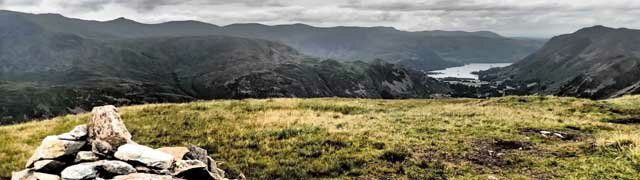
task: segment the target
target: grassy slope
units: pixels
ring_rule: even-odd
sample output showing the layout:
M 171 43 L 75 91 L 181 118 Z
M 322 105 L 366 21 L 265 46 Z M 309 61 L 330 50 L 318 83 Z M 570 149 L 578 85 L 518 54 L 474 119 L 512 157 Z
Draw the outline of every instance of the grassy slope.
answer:
M 608 120 L 640 114 L 640 95 L 605 101 L 595 101 L 571 98 L 539 97 L 509 97 L 484 100 L 462 99 L 434 100 L 402 100 L 310 99 L 229 100 L 174 104 L 146 105 L 121 108 L 123 119 L 137 142 L 155 147 L 193 144 L 206 148 L 215 159 L 224 163 L 223 167 L 231 174 L 241 171 L 251 179 L 304 179 L 308 177 L 327 178 L 401 178 L 418 179 L 435 178 L 462 179 L 486 179 L 489 175 L 514 179 L 560 178 L 565 179 L 634 179 L 640 170 L 640 132 L 638 125 L 624 125 L 605 122 Z M 74 126 L 85 122 L 89 115 L 59 117 L 52 120 L 0 127 L 0 178 L 9 176 L 11 171 L 20 169 L 35 148 L 45 136 L 68 131 Z M 572 133 L 577 137 L 572 140 L 550 139 L 543 137 L 537 131 L 526 130 L 531 128 Z M 530 145 L 523 148 L 505 148 L 497 142 L 516 142 Z M 487 156 L 489 150 L 502 153 L 498 155 Z

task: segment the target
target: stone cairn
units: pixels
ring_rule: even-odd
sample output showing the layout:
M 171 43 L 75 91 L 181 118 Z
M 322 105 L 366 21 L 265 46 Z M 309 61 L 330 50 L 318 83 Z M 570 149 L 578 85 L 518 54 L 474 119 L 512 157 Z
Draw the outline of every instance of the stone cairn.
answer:
M 206 180 L 225 180 L 225 172 L 218 168 L 216 162 L 208 155 L 206 150 L 195 146 L 183 147 L 166 147 L 155 149 L 132 142 L 132 137 L 119 116 L 117 109 L 112 105 L 93 108 L 89 124 L 75 127 L 71 132 L 46 137 L 26 164 L 26 170 L 12 173 L 12 180 L 75 180 L 98 179 L 131 180 L 166 180 L 183 179 Z

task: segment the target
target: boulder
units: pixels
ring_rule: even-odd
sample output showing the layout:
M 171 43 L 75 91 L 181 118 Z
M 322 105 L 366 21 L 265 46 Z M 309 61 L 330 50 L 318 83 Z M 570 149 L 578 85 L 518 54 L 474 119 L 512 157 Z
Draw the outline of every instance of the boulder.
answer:
M 96 179 L 98 176 L 98 171 L 103 162 L 98 161 L 100 162 L 94 162 L 82 163 L 67 167 L 61 173 L 61 178 L 64 180 L 77 180 Z
M 26 170 L 25 170 L 17 172 L 13 172 L 12 175 L 11 180 L 60 180 L 60 176 L 55 175 L 36 172 L 33 170 L 28 169 Z
M 33 163 L 33 165 L 32 169 L 39 172 L 42 172 L 54 174 L 60 173 L 65 167 L 68 164 L 66 163 L 61 161 L 55 160 L 41 160 Z
M 113 180 L 173 180 L 177 179 L 169 175 L 159 175 L 143 173 L 134 173 L 132 174 L 117 176 L 114 177 Z
M 116 107 L 109 105 L 110 106 L 95 107 L 92 111 L 92 116 L 88 125 L 88 139 L 92 146 L 92 150 L 96 153 L 105 155 L 113 153 L 116 149 L 122 145 L 132 143 L 131 137 L 132 137 L 122 121 Z
M 179 178 L 187 179 L 210 180 L 218 180 L 207 170 L 208 168 L 206 164 L 198 160 L 177 160 L 174 166 L 173 173 L 172 175 Z
M 144 165 L 152 168 L 161 169 L 169 169 L 174 162 L 174 158 L 169 154 L 144 146 L 136 144 L 126 144 L 119 147 L 115 154 L 114 153 L 115 158 L 125 161 L 132 161 L 144 164 Z
M 189 145 L 191 146 L 188 146 L 189 152 L 185 154 L 183 159 L 188 160 L 197 160 L 202 162 L 206 164 L 208 168 L 207 169 L 214 174 L 214 176 L 224 177 L 225 172 L 222 170 L 218 168 L 216 163 L 212 158 L 208 156 L 208 152 L 204 149 L 193 145 Z
M 184 159 L 184 157 L 189 151 L 189 149 L 185 147 L 163 147 L 156 150 L 164 152 L 173 156 L 175 160 L 180 160 Z
M 32 167 L 34 162 L 41 160 L 47 160 L 59 158 L 66 156 L 74 155 L 76 153 L 85 145 L 85 141 L 75 141 L 61 140 L 56 136 L 48 136 L 43 140 L 41 144 L 36 150 L 34 154 L 29 159 L 26 164 L 26 168 Z
M 187 160 L 198 160 L 205 163 L 206 164 L 208 164 L 208 154 L 206 150 L 199 147 L 193 145 L 189 145 L 188 148 L 189 152 L 185 154 L 184 159 Z
M 58 138 L 62 140 L 78 141 L 82 141 L 86 139 L 87 135 L 87 125 L 81 125 L 77 126 L 71 131 L 70 132 L 58 135 Z
M 120 161 L 103 161 L 101 168 L 104 172 L 114 175 L 128 175 L 126 174 L 136 173 L 137 171 L 133 166 L 127 163 Z
M 86 162 L 95 161 L 99 160 L 99 158 L 96 154 L 91 151 L 81 151 L 77 153 L 74 162 L 78 163 L 81 162 Z

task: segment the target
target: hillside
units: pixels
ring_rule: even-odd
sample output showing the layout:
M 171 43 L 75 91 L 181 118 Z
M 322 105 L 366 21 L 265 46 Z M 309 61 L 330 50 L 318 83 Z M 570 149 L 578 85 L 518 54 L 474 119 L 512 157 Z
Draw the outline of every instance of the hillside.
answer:
M 527 83 L 538 83 L 541 88 L 534 92 L 559 95 L 599 99 L 617 97 L 627 94 L 635 94 L 640 93 L 640 45 L 640 30 L 626 29 L 615 29 L 602 26 L 596 26 L 582 29 L 572 34 L 563 35 L 552 38 L 544 47 L 535 53 L 511 66 L 499 69 L 495 69 L 481 73 L 481 78 L 487 80 L 510 80 Z
M 21 15 L 0 13 L 0 124 L 9 124 L 32 119 L 46 118 L 64 114 L 84 112 L 95 106 L 107 104 L 124 105 L 166 102 L 184 102 L 197 100 L 280 97 L 331 97 L 388 98 L 425 98 L 449 93 L 448 87 L 423 73 L 379 60 L 364 62 L 341 62 L 311 58 L 284 44 L 265 40 L 215 35 L 197 36 L 131 38 L 103 40 L 86 37 L 82 34 L 57 31 Z
M 231 178 L 241 171 L 250 179 L 368 178 L 391 179 L 481 179 L 493 178 L 520 179 L 636 179 L 640 168 L 640 141 L 638 123 L 640 96 L 628 96 L 622 98 L 600 101 L 571 98 L 545 97 L 510 97 L 486 99 L 404 100 L 375 100 L 327 98 L 313 99 L 216 100 L 179 104 L 161 104 L 126 107 L 121 109 L 122 118 L 136 142 L 153 147 L 195 145 L 205 148 L 214 159 L 224 163 L 221 167 Z M 45 136 L 69 131 L 73 126 L 87 122 L 88 114 L 58 117 L 51 120 L 0 127 L 0 168 L 0 178 L 8 178 L 11 171 L 22 169 L 25 161 Z
M 386 27 L 340 27 L 322 28 L 299 24 L 270 26 L 259 24 L 234 24 L 223 27 L 196 21 L 176 21 L 157 24 L 145 24 L 123 18 L 101 22 L 68 18 L 57 14 L 31 14 L 8 11 L 0 11 L 0 16 L 15 16 L 26 19 L 49 31 L 74 34 L 90 39 L 111 40 L 165 36 L 194 36 L 221 35 L 263 39 L 281 42 L 296 49 L 305 54 L 324 59 L 335 59 L 339 61 L 371 61 L 375 59 L 382 59 L 389 62 L 402 64 L 420 70 L 434 70 L 469 63 L 492 62 L 513 62 L 533 52 L 542 45 L 539 41 L 506 38 L 492 32 L 433 31 L 415 32 L 408 32 Z

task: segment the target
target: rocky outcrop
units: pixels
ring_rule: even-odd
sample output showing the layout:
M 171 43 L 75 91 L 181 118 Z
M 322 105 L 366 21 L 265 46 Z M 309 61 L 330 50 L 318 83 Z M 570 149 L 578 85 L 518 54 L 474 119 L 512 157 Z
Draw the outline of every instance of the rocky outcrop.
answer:
M 32 157 L 27 161 L 25 170 L 12 173 L 12 180 L 76 180 L 99 179 L 134 180 L 150 180 L 163 179 L 172 180 L 176 179 L 213 180 L 226 180 L 224 170 L 217 168 L 217 164 L 208 154 L 206 150 L 195 146 L 181 147 L 166 147 L 155 149 L 135 143 L 120 117 L 117 110 L 114 106 L 104 106 L 94 108 L 88 125 L 79 125 L 71 131 L 60 135 L 48 136 L 36 150 Z

